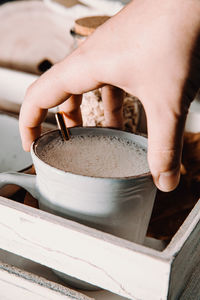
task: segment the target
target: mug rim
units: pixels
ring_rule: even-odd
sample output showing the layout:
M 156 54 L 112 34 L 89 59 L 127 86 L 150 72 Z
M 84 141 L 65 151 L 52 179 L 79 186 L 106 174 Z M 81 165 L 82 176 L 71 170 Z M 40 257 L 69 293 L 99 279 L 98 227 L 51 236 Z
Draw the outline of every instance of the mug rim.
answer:
M 38 159 L 41 163 L 60 174 L 64 175 L 65 174 L 69 174 L 73 176 L 77 176 L 81 177 L 88 178 L 95 180 L 100 180 L 123 181 L 146 178 L 152 178 L 152 175 L 150 171 L 148 172 L 137 175 L 132 176 L 120 177 L 101 177 L 91 176 L 74 173 L 70 171 L 65 171 L 61 169 L 59 169 L 43 161 L 37 154 L 35 149 L 38 142 L 42 137 L 51 133 L 61 131 L 58 129 L 54 129 L 49 131 L 45 132 L 35 139 L 31 146 L 31 154 Z M 139 134 L 137 134 L 116 129 L 104 127 L 83 126 L 81 127 L 74 127 L 68 128 L 69 132 L 74 129 L 79 129 L 84 128 L 82 129 L 106 130 L 120 132 L 137 136 L 147 139 L 147 138 Z

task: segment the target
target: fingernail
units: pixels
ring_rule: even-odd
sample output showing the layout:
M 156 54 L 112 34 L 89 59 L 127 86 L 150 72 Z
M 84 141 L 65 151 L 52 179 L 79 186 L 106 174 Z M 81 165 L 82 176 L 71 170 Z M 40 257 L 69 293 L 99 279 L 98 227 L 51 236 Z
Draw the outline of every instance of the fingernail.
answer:
M 177 186 L 179 182 L 180 178 L 180 169 L 178 166 L 176 169 L 169 171 L 161 173 L 160 174 L 158 182 L 158 188 L 163 191 L 166 192 L 168 192 L 174 190 Z

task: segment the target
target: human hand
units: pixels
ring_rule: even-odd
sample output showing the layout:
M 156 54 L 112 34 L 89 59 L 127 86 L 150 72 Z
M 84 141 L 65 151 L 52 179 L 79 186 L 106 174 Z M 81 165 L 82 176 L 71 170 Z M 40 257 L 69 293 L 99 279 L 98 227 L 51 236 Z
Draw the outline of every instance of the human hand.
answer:
M 118 87 L 139 98 L 143 105 L 147 115 L 148 137 L 148 159 L 150 168 L 154 181 L 158 188 L 164 191 L 169 191 L 175 188 L 179 181 L 182 146 L 185 120 L 190 103 L 193 99 L 199 87 L 200 79 L 200 46 L 199 42 L 200 30 L 200 4 L 199 0 L 169 0 L 165 1 L 153 0 L 136 0 L 127 5 L 124 9 L 101 26 L 78 48 L 61 62 L 57 64 L 39 78 L 28 90 L 21 109 L 19 122 L 23 146 L 25 150 L 29 152 L 32 141 L 40 135 L 40 125 L 45 118 L 48 109 L 63 103 L 62 111 L 67 105 L 67 99 L 73 95 L 80 95 L 86 92 L 103 86 L 107 84 Z
M 119 88 L 108 85 L 104 85 L 101 89 L 101 99 L 103 103 L 104 113 L 104 119 L 105 117 L 104 126 L 106 127 L 119 129 L 123 129 L 123 106 L 124 94 L 123 90 L 119 89 Z M 59 106 L 59 110 L 62 111 L 62 115 L 64 118 L 64 120 L 67 127 L 83 126 L 83 121 L 80 106 L 82 103 L 82 95 L 73 95 L 65 102 Z

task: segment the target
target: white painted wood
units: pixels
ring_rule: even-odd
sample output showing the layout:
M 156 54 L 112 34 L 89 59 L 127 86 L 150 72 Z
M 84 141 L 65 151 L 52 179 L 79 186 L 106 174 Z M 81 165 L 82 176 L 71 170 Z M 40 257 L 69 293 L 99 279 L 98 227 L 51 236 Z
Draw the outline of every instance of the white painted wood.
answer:
M 30 276 L 36 276 L 33 274 L 35 274 L 40 278 L 36 280 L 38 283 L 38 280 L 43 281 L 43 285 L 48 286 L 49 286 L 49 282 L 50 280 L 52 285 L 53 284 L 54 289 L 57 288 L 57 284 L 62 285 L 62 287 L 67 287 L 71 289 L 71 287 L 65 283 L 57 276 L 56 276 L 52 270 L 45 266 L 24 258 L 22 257 L 6 251 L 4 250 L 0 250 L 0 261 L 7 265 L 9 268 L 13 268 L 10 266 L 14 266 L 18 269 L 20 269 L 20 273 L 24 275 L 24 271 L 28 272 L 32 275 Z M 114 294 L 108 291 L 100 289 L 101 290 L 95 291 L 78 290 L 78 292 L 96 300 L 124 300 L 128 299 L 116 294 Z M 46 279 L 48 280 L 46 283 Z
M 22 300 L 54 300 L 91 300 L 93 299 L 82 294 L 59 285 L 40 278 L 37 276 L 26 272 L 22 272 L 19 269 L 0 263 L 0 299 L 7 300 L 19 299 Z
M 181 294 L 179 298 L 181 300 L 195 300 L 200 299 L 200 284 L 199 286 L 200 278 L 200 264 L 198 263 L 195 268 L 194 268 L 190 277 L 185 287 L 185 288 Z
M 39 210 L 34 209 L 1 197 L 0 202 L 1 219 L 0 222 L 0 248 L 4 249 L 65 273 L 96 285 L 128 298 L 137 300 L 139 299 L 154 300 L 167 299 L 168 284 L 170 271 L 171 258 L 167 257 L 161 252 L 126 241 L 73 222 L 58 217 Z
M 200 290 L 198 287 L 200 259 L 200 200 L 196 205 L 187 218 L 167 248 L 163 251 L 159 251 L 123 240 L 110 235 L 65 219 L 26 206 L 12 201 L 0 196 L 0 210 L 1 214 L 0 225 L 0 248 L 4 249 L 36 262 L 78 278 L 89 282 L 127 298 L 135 300 L 155 300 L 196 299 L 200 298 Z M 194 293 L 190 290 L 194 288 Z
M 171 275 L 169 287 L 169 299 L 172 300 L 180 299 L 181 295 L 187 286 L 187 294 L 188 292 L 192 293 L 190 289 L 194 284 L 194 275 L 192 280 L 190 278 L 193 273 L 197 274 L 196 268 L 200 266 L 200 224 L 199 217 L 200 205 L 199 201 L 190 214 L 175 238 L 172 245 L 174 259 L 172 263 L 171 270 Z M 200 285 L 193 293 L 193 299 L 200 299 Z M 197 277 L 200 281 L 200 272 Z
M 187 217 L 182 225 L 172 239 L 170 243 L 166 248 L 163 253 L 164 254 L 168 257 L 175 257 L 181 249 L 184 244 L 187 240 L 198 224 L 200 220 L 200 198 L 190 213 Z

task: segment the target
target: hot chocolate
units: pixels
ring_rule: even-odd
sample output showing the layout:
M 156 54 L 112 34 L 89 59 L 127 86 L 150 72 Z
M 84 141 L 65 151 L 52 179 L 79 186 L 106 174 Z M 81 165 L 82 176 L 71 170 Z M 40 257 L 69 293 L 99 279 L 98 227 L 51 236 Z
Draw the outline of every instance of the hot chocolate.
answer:
M 72 136 L 70 140 L 63 142 L 59 137 L 44 146 L 40 154 L 40 158 L 45 162 L 52 166 L 67 172 L 82 175 L 95 177 L 114 178 L 134 176 L 149 172 L 149 169 L 147 161 L 147 152 L 137 144 L 127 139 L 123 139 L 115 137 L 103 136 L 87 136 Z

